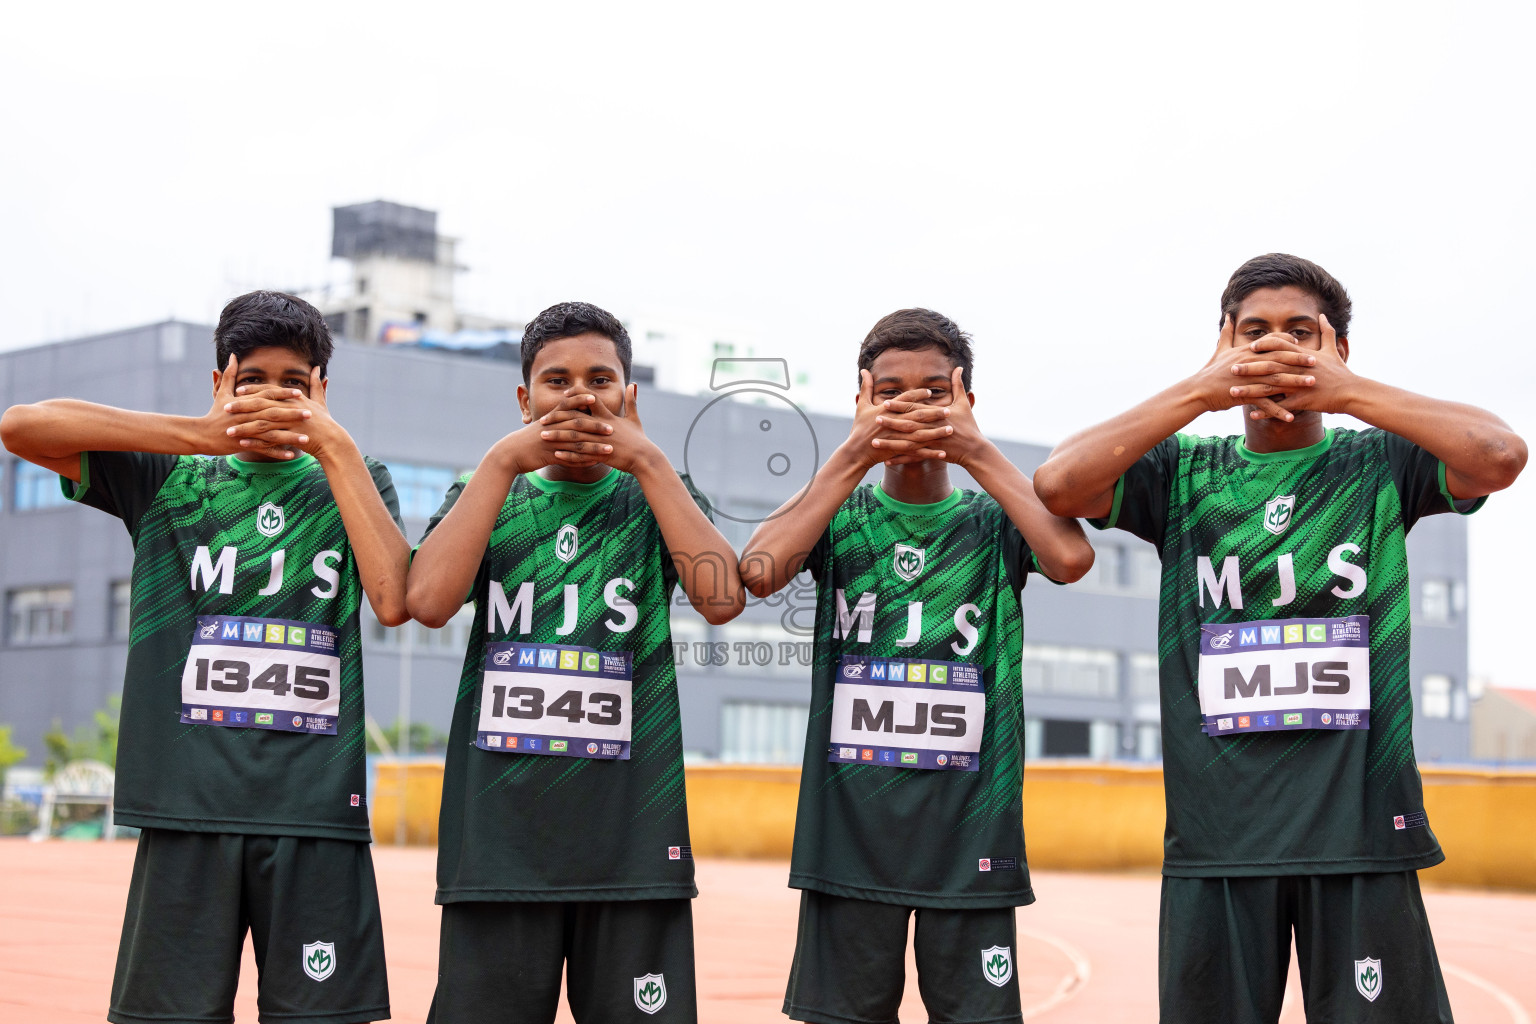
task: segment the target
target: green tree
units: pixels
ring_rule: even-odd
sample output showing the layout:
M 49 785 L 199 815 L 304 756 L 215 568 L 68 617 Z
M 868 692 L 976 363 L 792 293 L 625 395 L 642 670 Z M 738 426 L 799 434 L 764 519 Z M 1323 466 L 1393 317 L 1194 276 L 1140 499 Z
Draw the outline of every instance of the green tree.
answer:
M 426 723 L 417 721 L 412 723 L 409 730 L 409 753 L 416 754 L 439 753 L 446 750 L 448 741 L 447 735 L 435 729 Z M 393 752 L 398 753 L 400 749 L 400 722 L 380 729 Z M 370 755 L 383 753 L 370 733 L 367 742 L 367 748 Z
M 29 752 L 26 748 L 17 746 L 12 741 L 12 727 L 8 725 L 0 725 L 0 786 L 3 786 L 7 769 L 12 765 L 24 760 Z
M 99 761 L 115 769 L 118 740 L 121 699 L 120 694 L 108 697 L 107 707 L 95 711 L 92 723 L 79 725 L 72 736 L 65 733 L 58 719 L 54 720 L 50 729 L 43 737 L 48 754 L 45 764 L 45 773 L 49 776 L 71 761 L 88 759 Z

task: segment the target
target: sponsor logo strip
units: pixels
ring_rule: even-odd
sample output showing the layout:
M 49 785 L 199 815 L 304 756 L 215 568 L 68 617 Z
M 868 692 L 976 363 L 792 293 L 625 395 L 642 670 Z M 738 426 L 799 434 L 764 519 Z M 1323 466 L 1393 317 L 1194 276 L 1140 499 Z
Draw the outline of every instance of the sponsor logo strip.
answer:
M 936 770 L 963 771 L 978 771 L 980 766 L 980 759 L 976 752 L 961 752 L 890 747 L 850 747 L 833 743 L 829 748 L 829 761 L 836 763 L 859 763 Z
M 480 731 L 477 735 L 476 746 L 482 749 L 500 753 L 505 752 L 598 759 L 629 760 L 631 745 L 628 740 L 584 739 L 560 736 Z
M 1368 710 L 1342 712 L 1311 709 L 1299 709 L 1257 712 L 1241 715 L 1206 715 L 1201 729 L 1208 734 L 1216 736 L 1255 732 L 1306 729 L 1339 730 L 1366 729 L 1370 727 Z
M 226 707 L 183 704 L 181 720 L 184 724 L 202 724 L 209 723 L 236 727 L 255 728 L 333 736 L 337 734 L 337 719 L 334 715 L 294 713 L 290 710 L 277 710 L 246 707 Z

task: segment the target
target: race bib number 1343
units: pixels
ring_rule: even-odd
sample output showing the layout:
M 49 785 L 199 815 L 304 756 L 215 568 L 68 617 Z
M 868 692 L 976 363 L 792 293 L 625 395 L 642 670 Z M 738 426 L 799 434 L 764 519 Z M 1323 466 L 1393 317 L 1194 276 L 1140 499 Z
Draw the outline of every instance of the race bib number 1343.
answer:
M 340 702 L 339 634 L 326 625 L 291 620 L 199 615 L 181 680 L 182 723 L 267 729 L 335 736 Z
M 632 654 L 628 652 L 602 652 L 583 647 L 507 642 L 487 642 L 475 746 L 493 752 L 629 760 L 632 722 Z

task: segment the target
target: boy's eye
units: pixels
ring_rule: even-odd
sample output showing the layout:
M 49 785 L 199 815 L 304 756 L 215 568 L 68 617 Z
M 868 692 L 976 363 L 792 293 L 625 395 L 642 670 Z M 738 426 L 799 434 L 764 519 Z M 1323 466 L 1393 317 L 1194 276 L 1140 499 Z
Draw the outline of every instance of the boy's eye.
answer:
M 1299 340 L 1304 340 L 1312 334 L 1311 330 L 1304 328 L 1299 328 L 1290 332 L 1293 336 Z

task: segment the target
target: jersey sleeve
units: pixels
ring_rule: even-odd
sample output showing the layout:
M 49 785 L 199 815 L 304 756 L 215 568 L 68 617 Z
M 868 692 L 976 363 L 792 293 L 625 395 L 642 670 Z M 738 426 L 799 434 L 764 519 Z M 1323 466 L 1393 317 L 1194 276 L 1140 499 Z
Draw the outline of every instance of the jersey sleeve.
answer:
M 122 519 L 130 533 L 135 533 L 140 519 L 178 464 L 179 456 L 157 453 L 109 451 L 81 452 L 80 478 L 77 482 L 61 475 L 60 480 L 64 495 L 71 500 L 93 507 Z
M 663 536 L 660 540 L 661 550 L 661 565 L 666 592 L 670 594 L 679 581 L 679 575 Z M 696 487 L 688 474 L 679 472 L 680 478 L 690 496 L 709 521 L 714 523 L 712 506 L 708 498 Z
M 1404 531 L 1408 531 L 1423 516 L 1453 512 L 1467 516 L 1481 508 L 1487 497 L 1459 501 L 1451 495 L 1446 480 L 1446 468 L 1443 462 L 1425 449 L 1395 434 L 1382 431 L 1387 460 L 1400 498 Z
M 439 508 L 431 517 L 421 539 L 412 550 L 412 559 L 422 545 L 452 509 L 461 495 L 470 478 L 470 474 L 466 474 L 449 487 Z M 475 595 L 484 593 L 489 569 L 489 548 L 482 555 L 473 584 L 464 602 L 468 603 L 473 600 Z
M 832 548 L 832 536 L 830 523 L 818 539 L 802 564 L 800 572 L 809 572 L 814 580 L 819 584 L 826 569 Z
M 1111 511 L 1106 518 L 1087 520 L 1096 529 L 1120 528 L 1153 544 L 1161 552 L 1166 531 L 1169 499 L 1179 466 L 1180 444 L 1178 436 L 1174 435 L 1162 441 L 1130 467 L 1116 483 Z
M 404 534 L 404 527 L 399 510 L 398 496 L 387 467 L 383 463 L 364 455 L 364 462 L 368 469 L 377 490 L 394 523 Z

